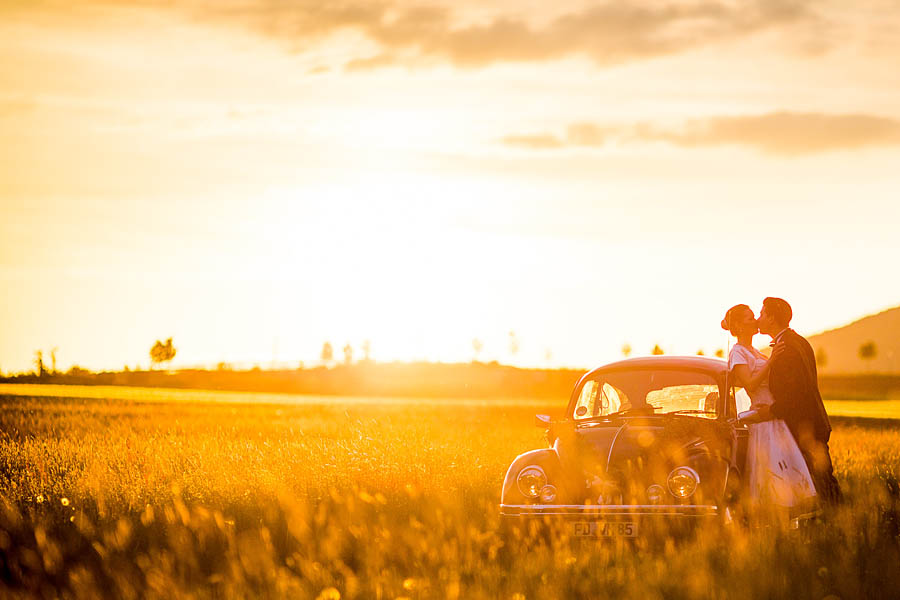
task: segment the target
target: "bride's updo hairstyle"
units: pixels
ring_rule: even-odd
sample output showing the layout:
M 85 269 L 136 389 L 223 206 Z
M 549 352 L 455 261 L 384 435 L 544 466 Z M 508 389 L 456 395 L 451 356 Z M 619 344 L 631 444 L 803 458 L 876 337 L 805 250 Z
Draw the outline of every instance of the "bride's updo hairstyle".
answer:
M 739 304 L 732 307 L 727 310 L 725 316 L 721 322 L 721 327 L 729 332 L 736 337 L 738 333 L 734 327 L 737 323 L 737 317 L 742 310 L 751 310 L 749 306 L 745 304 Z

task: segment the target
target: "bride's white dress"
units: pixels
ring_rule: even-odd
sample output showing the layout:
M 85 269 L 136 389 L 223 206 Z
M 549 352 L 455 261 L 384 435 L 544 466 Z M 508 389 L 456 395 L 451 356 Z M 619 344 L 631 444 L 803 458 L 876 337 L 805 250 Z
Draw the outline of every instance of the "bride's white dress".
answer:
M 761 505 L 772 505 L 791 508 L 817 495 L 806 463 L 792 434 L 783 420 L 776 419 L 750 425 L 747 456 L 749 494 L 752 502 Z M 736 343 L 729 355 L 729 369 L 738 364 L 747 364 L 752 377 L 766 365 L 767 358 L 755 349 Z M 755 391 L 747 390 L 751 401 L 751 408 L 772 404 L 774 399 L 765 380 Z

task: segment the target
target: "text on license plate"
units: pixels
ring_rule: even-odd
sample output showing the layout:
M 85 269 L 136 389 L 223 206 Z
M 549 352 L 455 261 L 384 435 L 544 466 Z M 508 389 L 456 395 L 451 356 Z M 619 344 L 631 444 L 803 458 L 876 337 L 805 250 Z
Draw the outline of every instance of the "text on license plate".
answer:
M 581 536 L 588 537 L 635 537 L 637 533 L 637 523 L 631 522 L 603 521 L 593 521 L 591 522 L 576 522 L 572 524 L 573 528 L 573 535 L 577 537 Z

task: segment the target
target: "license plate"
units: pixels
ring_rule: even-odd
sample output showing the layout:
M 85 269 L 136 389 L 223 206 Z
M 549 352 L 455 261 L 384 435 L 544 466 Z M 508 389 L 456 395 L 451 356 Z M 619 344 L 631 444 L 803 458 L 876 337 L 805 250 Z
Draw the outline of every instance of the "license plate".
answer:
M 572 524 L 573 528 L 573 536 L 578 537 L 635 537 L 637 534 L 637 523 L 631 522 L 609 521 L 593 521 L 591 522 L 576 522 Z

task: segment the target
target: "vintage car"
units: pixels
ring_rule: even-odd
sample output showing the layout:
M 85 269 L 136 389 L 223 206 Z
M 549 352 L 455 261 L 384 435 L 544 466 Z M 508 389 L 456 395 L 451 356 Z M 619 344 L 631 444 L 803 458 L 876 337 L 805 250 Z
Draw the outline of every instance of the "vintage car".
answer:
M 506 525 L 548 520 L 561 521 L 571 535 L 601 537 L 611 536 L 634 537 L 651 522 L 696 522 L 708 519 L 732 520 L 741 489 L 742 466 L 746 452 L 747 428 L 737 418 L 739 410 L 748 408 L 749 400 L 742 389 L 733 389 L 725 360 L 702 357 L 654 356 L 623 360 L 589 371 L 577 382 L 562 418 L 556 421 L 545 415 L 536 415 L 536 424 L 547 429 L 549 447 L 520 454 L 509 467 L 503 484 L 500 511 Z

